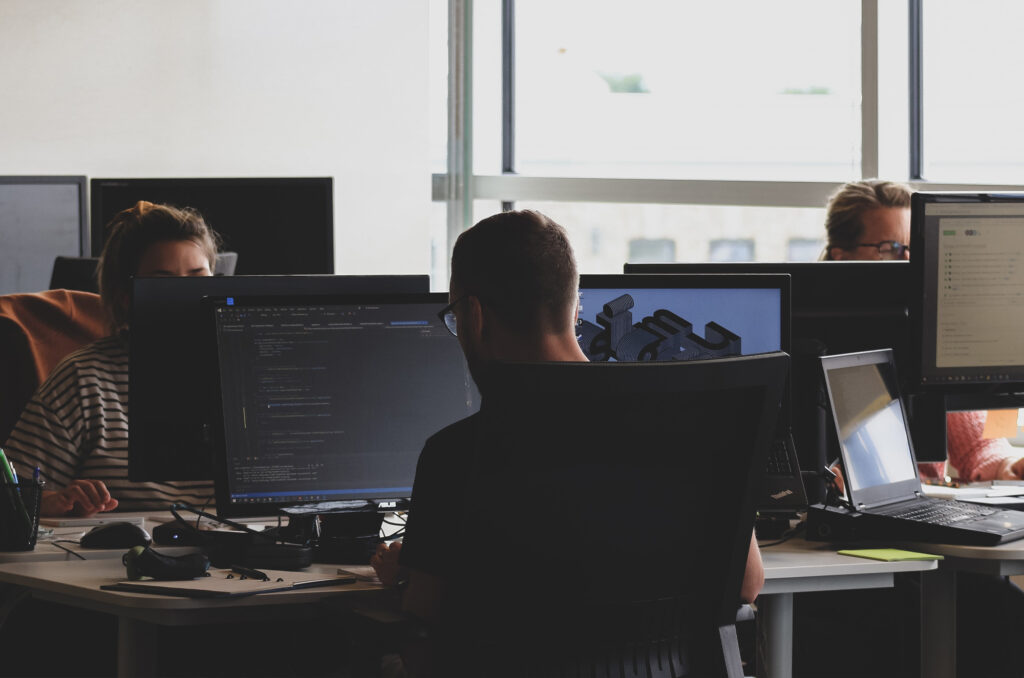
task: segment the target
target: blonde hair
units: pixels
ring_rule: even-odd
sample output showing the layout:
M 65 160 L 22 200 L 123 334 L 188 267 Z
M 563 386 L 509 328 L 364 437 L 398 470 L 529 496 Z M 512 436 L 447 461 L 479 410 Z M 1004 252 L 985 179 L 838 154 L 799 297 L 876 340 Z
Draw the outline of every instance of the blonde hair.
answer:
M 111 332 L 115 333 L 127 328 L 129 323 L 129 305 L 127 301 L 131 295 L 131 279 L 136 274 L 143 255 L 153 244 L 165 241 L 192 241 L 202 250 L 208 261 L 212 273 L 215 268 L 219 237 L 206 223 L 198 211 L 189 207 L 179 208 L 140 200 L 136 205 L 117 214 L 106 227 L 107 233 L 106 241 L 98 266 L 98 278 L 101 300 Z
M 868 211 L 879 208 L 910 208 L 912 190 L 905 184 L 884 180 L 872 179 L 846 183 L 830 196 L 827 204 L 825 226 L 827 233 L 827 243 L 820 259 L 832 260 L 831 248 L 849 249 L 857 244 L 863 233 L 862 215 Z

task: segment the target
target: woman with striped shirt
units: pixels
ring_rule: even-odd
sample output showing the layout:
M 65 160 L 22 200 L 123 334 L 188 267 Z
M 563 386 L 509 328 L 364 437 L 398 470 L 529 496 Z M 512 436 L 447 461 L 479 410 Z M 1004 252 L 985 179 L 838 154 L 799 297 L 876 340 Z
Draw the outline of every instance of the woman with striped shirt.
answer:
M 219 239 L 196 210 L 142 202 L 118 214 L 108 226 L 108 236 L 99 265 L 99 289 L 111 334 L 66 356 L 30 400 L 5 445 L 8 456 L 24 475 L 39 467 L 47 483 L 40 512 L 45 516 L 75 515 L 87 516 L 117 508 L 124 511 L 164 510 L 175 501 L 203 504 L 212 496 L 212 485 L 207 482 L 134 483 L 128 480 L 128 326 L 132 276 L 212 276 Z

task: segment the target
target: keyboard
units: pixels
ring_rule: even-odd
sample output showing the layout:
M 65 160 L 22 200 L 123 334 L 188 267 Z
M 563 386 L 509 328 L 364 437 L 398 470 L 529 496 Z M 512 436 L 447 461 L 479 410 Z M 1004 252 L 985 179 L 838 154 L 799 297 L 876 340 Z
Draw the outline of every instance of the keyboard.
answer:
M 785 439 L 777 438 L 773 441 L 769 450 L 766 471 L 767 474 L 778 475 L 792 475 L 794 472 L 786 446 Z
M 909 506 L 903 504 L 890 507 L 879 507 L 873 510 L 873 514 L 919 522 L 940 525 L 951 525 L 966 520 L 970 520 L 988 516 L 996 512 L 996 509 L 968 504 L 961 502 L 938 499 L 925 499 L 919 501 L 915 501 Z

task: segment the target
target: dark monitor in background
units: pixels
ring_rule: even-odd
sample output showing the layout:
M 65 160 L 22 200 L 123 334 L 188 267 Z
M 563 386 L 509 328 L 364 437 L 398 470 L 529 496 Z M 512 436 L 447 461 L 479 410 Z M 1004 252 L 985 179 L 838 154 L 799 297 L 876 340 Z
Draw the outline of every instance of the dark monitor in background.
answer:
M 298 274 L 322 274 L 334 272 L 333 220 L 333 180 L 329 177 L 311 178 L 203 178 L 91 179 L 91 208 L 92 254 L 97 257 L 103 248 L 106 226 L 116 214 L 141 200 L 197 208 L 209 225 L 223 237 L 222 248 L 239 254 L 238 275 Z
M 249 276 L 185 278 L 138 278 L 134 280 L 131 319 L 129 391 L 131 395 L 131 414 L 129 426 L 129 478 L 134 481 L 212 480 L 214 476 L 212 463 L 213 441 L 209 418 L 214 404 L 211 383 L 216 365 L 212 331 L 202 309 L 202 298 L 227 296 L 316 295 L 391 292 L 425 292 L 429 290 L 429 275 L 416 276 Z
M 915 283 L 914 328 L 919 360 L 915 365 L 921 387 L 946 392 L 1024 392 L 1024 193 L 917 193 L 912 196 L 911 257 Z
M 422 294 L 366 294 L 332 297 L 303 295 L 291 298 L 223 297 L 209 299 L 218 352 L 221 425 L 217 432 L 216 492 L 218 514 L 226 517 L 270 514 L 291 505 L 325 502 L 369 502 L 368 510 L 391 507 L 410 497 L 418 457 L 426 439 L 444 427 L 477 411 L 480 401 L 459 344 L 436 314 L 448 302 L 446 293 Z
M 39 292 L 47 289 L 54 258 L 58 256 L 82 256 L 89 254 L 89 236 L 86 206 L 86 178 L 82 176 L 0 176 L 0 295 Z
M 716 263 L 625 264 L 626 273 L 786 273 L 792 278 L 792 392 L 794 435 L 803 470 L 817 473 L 840 454 L 827 432 L 831 423 L 818 356 L 887 348 L 893 349 L 902 379 L 910 370 L 904 368 L 916 354 L 911 342 L 909 307 L 913 288 L 910 262 L 902 261 L 839 261 L 835 262 L 752 262 Z M 907 397 L 918 456 L 921 461 L 940 460 L 941 451 L 926 441 L 934 438 L 940 416 L 938 403 L 903 383 L 902 388 Z
M 65 289 L 99 293 L 98 278 L 99 257 L 72 257 L 58 256 L 54 260 L 49 289 Z M 221 252 L 216 255 L 214 276 L 233 276 L 237 261 L 237 253 L 231 252 Z

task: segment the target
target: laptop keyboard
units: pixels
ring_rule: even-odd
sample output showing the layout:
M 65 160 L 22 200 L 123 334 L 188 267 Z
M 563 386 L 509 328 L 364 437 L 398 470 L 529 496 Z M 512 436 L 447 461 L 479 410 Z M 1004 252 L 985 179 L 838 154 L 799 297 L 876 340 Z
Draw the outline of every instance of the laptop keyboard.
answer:
M 777 438 L 773 442 L 769 451 L 766 472 L 775 475 L 792 475 L 793 471 L 785 440 L 781 438 Z
M 959 502 L 937 499 L 914 502 L 911 506 L 899 505 L 892 507 L 875 507 L 871 512 L 876 514 L 908 520 L 941 525 L 950 525 L 961 521 L 977 519 L 995 513 L 996 509 Z

